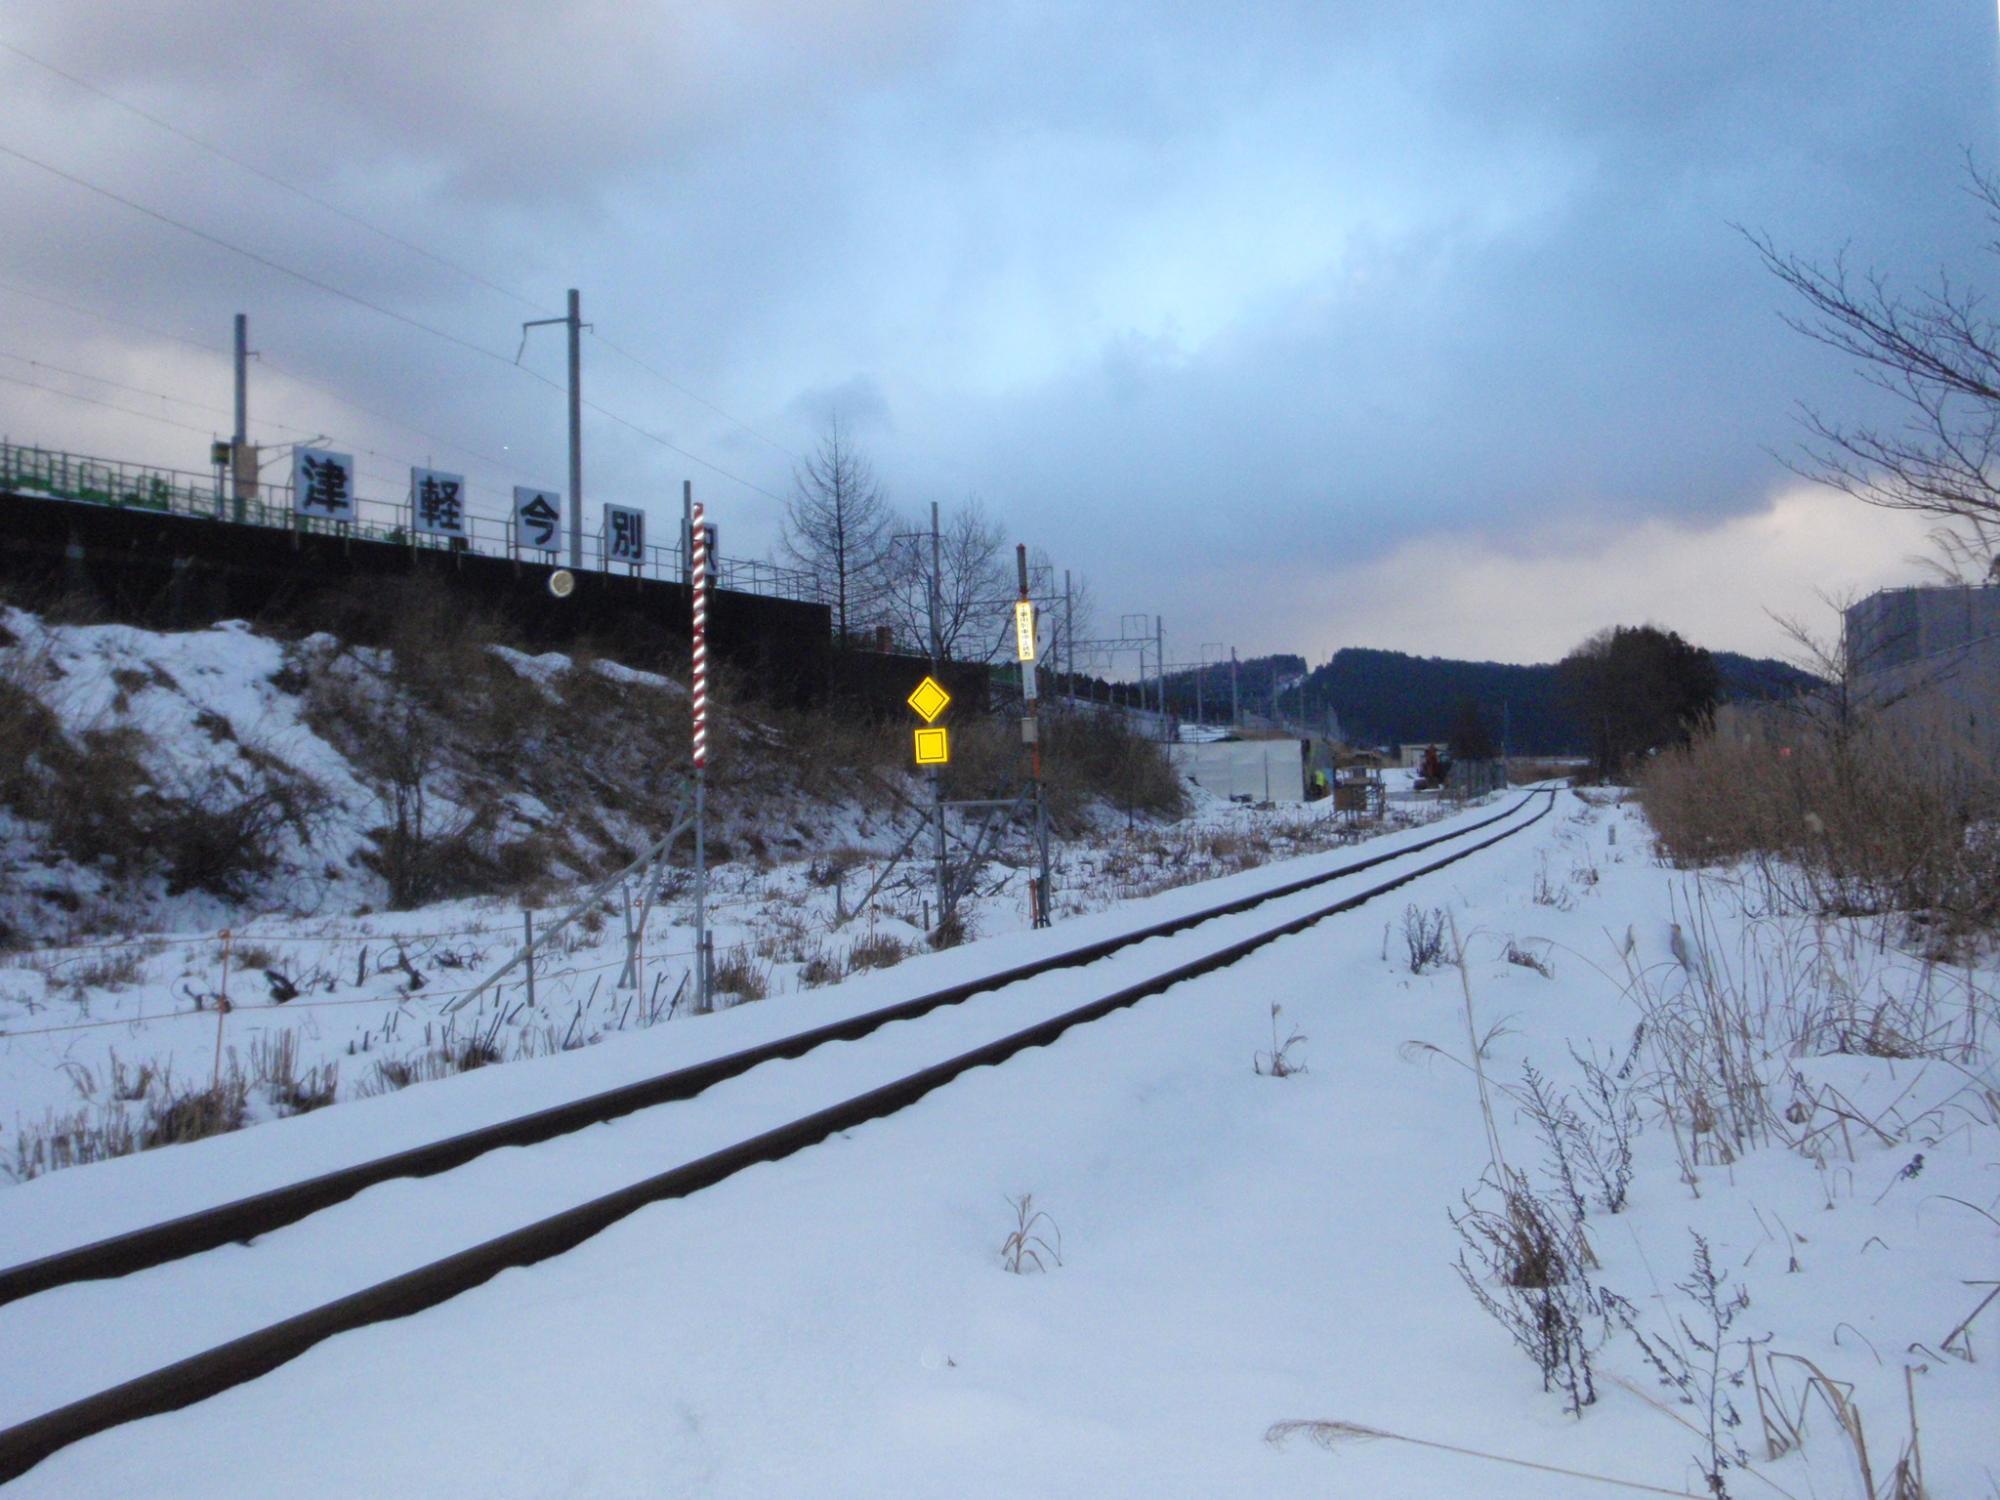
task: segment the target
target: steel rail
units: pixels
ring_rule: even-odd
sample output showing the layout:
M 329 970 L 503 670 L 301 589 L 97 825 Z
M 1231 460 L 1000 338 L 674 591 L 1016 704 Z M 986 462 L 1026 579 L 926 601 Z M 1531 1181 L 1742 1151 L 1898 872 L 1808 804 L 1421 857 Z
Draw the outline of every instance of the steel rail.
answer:
M 1029 1048 L 1048 1045 L 1068 1031 L 1185 981 L 1228 966 L 1261 948 L 1512 838 L 1546 816 L 1555 801 L 1553 792 L 1535 815 L 1486 839 L 993 1041 L 697 1159 L 356 1292 L 0 1431 L 0 1484 L 12 1479 L 68 1445 L 131 1421 L 179 1409 L 269 1373 L 334 1335 L 423 1311 L 486 1282 L 506 1269 L 532 1265 L 575 1248 L 642 1207 L 695 1193 L 756 1164 L 780 1160 L 842 1131 L 899 1111 L 973 1068 L 996 1065 Z M 1526 806 L 1528 800 L 1459 834 L 1490 826 Z
M 1094 962 L 1132 944 L 1182 931 L 1469 835 L 1512 817 L 1541 793 L 1537 791 L 1496 816 L 1319 874 L 1163 921 L 716 1058 L 194 1212 L 0 1270 L 0 1306 L 72 1282 L 118 1277 L 269 1233 L 393 1179 L 437 1175 L 497 1149 L 533 1145 L 660 1104 L 685 1100 L 768 1061 L 796 1057 L 825 1044 L 859 1039 L 882 1027 L 1059 968 Z

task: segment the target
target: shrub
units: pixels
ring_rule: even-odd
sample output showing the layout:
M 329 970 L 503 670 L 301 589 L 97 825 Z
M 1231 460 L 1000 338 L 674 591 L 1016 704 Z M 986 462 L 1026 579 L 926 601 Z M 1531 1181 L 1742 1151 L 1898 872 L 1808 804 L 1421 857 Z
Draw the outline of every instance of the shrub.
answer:
M 1420 975 L 1444 964 L 1449 956 L 1446 943 L 1447 913 L 1438 907 L 1427 911 L 1412 905 L 1406 907 L 1403 919 L 1403 933 L 1406 945 L 1409 972 Z
M 1842 724 L 1823 715 L 1803 714 L 1775 722 L 1726 717 L 1719 729 L 1651 762 L 1640 781 L 1642 800 L 1664 856 L 1681 868 L 1752 858 L 1773 895 L 1796 909 L 1841 915 L 1894 911 L 1912 914 L 1946 938 L 2000 925 L 2000 774 L 1970 743 L 1940 726 L 1909 720 Z
M 1503 1167 L 1481 1185 L 1485 1198 L 1499 1200 L 1493 1207 L 1464 1195 L 1464 1212 L 1447 1214 L 1464 1243 L 1454 1266 L 1479 1305 L 1497 1320 L 1541 1371 L 1544 1391 L 1561 1390 L 1566 1411 L 1577 1416 L 1596 1399 L 1592 1356 L 1603 1341 L 1607 1308 L 1603 1296 L 1585 1275 L 1591 1260 L 1578 1220 L 1569 1212 L 1535 1193 L 1524 1176 Z
M 1092 799 L 1100 799 L 1127 815 L 1147 814 L 1167 818 L 1182 817 L 1188 809 L 1187 792 L 1160 743 L 1143 737 L 1123 714 L 1082 709 L 1045 712 L 1039 726 L 1052 815 L 1065 822 L 1075 819 Z

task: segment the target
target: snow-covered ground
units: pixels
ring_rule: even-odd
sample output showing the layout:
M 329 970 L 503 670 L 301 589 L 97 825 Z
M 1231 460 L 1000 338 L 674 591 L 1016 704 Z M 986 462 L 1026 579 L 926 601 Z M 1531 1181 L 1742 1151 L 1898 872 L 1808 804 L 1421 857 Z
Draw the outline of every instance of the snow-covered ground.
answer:
M 538 956 L 532 990 L 523 971 L 466 1007 L 453 1004 L 515 952 L 526 930 L 522 904 L 478 897 L 379 912 L 386 788 L 364 763 L 347 721 L 390 702 L 386 655 L 319 636 L 283 643 L 236 623 L 170 635 L 118 625 L 53 626 L 18 609 L 0 610 L 0 681 L 42 704 L 74 742 L 127 747 L 137 797 L 182 796 L 210 808 L 271 795 L 270 861 L 236 900 L 174 887 L 171 873 L 59 855 L 47 830 L 0 805 L 0 936 L 16 933 L 0 968 L 0 1186 L 176 1137 L 219 1079 L 231 1120 L 252 1125 L 432 1081 L 475 1067 L 574 1050 L 680 1016 L 687 1007 L 694 932 L 686 873 L 677 873 L 641 935 L 635 984 L 625 988 L 627 900 L 639 901 L 638 880 L 613 891 Z M 921 951 L 933 916 L 931 867 L 922 857 L 891 864 L 915 814 L 800 793 L 777 774 L 723 802 L 719 831 L 734 848 L 712 873 L 708 916 L 723 985 L 733 999 L 816 988 Z M 1192 788 L 1193 815 L 1172 824 L 1102 815 L 1092 838 L 1059 844 L 1053 871 L 1058 920 L 1350 837 L 1326 807 L 1239 808 Z M 495 844 L 553 839 L 553 830 L 590 827 L 602 843 L 641 848 L 662 830 L 638 809 L 596 799 L 552 809 L 560 790 L 488 785 L 478 756 L 441 744 L 427 779 L 434 828 L 484 796 Z M 526 710 L 562 717 L 579 677 L 613 683 L 630 702 L 663 697 L 680 731 L 679 685 L 614 663 L 483 647 L 528 694 Z M 1027 929 L 1026 847 L 1018 833 L 994 846 L 960 912 L 973 935 Z M 534 918 L 542 935 L 585 883 L 552 880 Z M 1398 806 L 1393 828 L 1434 816 L 1435 806 Z
M 912 1108 L 689 1198 L 643 1210 L 567 1257 L 504 1276 L 427 1314 L 334 1339 L 251 1386 L 69 1448 L 16 1481 L 7 1494 L 618 1496 L 1589 1495 L 1630 1487 L 1733 1496 L 1860 1497 L 1857 1431 L 1883 1494 L 1917 1420 L 1927 1493 L 1983 1496 L 2000 1488 L 1996 1307 L 1961 1331 L 2000 1271 L 2000 1083 L 1993 1066 L 1994 966 L 1925 964 L 1896 950 L 1891 927 L 1772 916 L 1749 879 L 1662 869 L 1637 811 L 1564 796 L 1529 834 L 929 1096 Z M 0 1236 L 20 1251 L 55 1237 L 26 1220 L 99 1224 L 235 1178 L 244 1161 L 337 1159 L 343 1136 L 449 1124 L 874 1003 L 1065 934 L 1015 932 L 757 1005 L 192 1145 L 55 1174 L 0 1195 Z M 1567 1368 L 1587 1360 L 1596 1398 L 1571 1416 L 1471 1288 L 1500 1306 L 1575 1315 Z M 1455 1227 L 1517 1223 L 1536 1204 L 1567 1274 L 1550 1301 L 1490 1274 Z M 206 1297 L 257 1306 L 283 1253 L 278 1243 L 237 1251 L 233 1278 L 161 1296 L 128 1330 L 138 1343 Z M 565 1148 L 642 1175 L 698 1142 L 650 1139 L 637 1121 L 588 1132 Z M 825 1087 L 863 1086 L 887 1033 L 818 1057 Z M 1584 1217 L 1577 1230 L 1557 1157 L 1535 1124 L 1527 1062 L 1540 1079 Z M 728 1098 L 780 1107 L 800 1073 L 747 1074 Z M 1115 924 L 1115 859 L 1092 870 L 1103 908 L 1070 925 Z M 1463 938 L 1465 963 L 1415 962 L 1442 921 L 1444 956 Z M 1010 1275 L 1002 1243 L 1020 1227 L 1035 1254 Z M 1289 1438 L 1266 1440 L 1286 1420 L 1349 1424 Z M 1617 1198 L 1623 1135 L 1632 1151 L 1627 1202 Z M 1204 904 L 1218 888 L 1150 897 Z M 1304 1069 L 1270 1077 L 1273 1049 Z M 1512 1219 L 1494 1183 L 1518 1185 Z M 1276 864 L 1229 883 L 1282 879 Z

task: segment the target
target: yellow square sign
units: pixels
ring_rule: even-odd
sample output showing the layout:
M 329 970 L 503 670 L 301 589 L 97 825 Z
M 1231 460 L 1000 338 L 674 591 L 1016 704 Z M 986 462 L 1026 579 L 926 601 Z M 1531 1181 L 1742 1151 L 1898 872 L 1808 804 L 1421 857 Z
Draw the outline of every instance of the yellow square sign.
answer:
M 934 727 L 914 730 L 915 760 L 916 765 L 943 765 L 949 762 L 948 730 L 943 727 Z
M 927 724 L 934 722 L 952 700 L 950 694 L 932 677 L 927 675 L 905 701 Z

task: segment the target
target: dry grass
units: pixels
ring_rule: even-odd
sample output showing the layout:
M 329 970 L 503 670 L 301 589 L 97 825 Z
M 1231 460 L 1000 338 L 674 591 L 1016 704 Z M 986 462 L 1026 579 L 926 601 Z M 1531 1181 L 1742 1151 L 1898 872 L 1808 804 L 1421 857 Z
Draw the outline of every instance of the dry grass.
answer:
M 740 1003 L 765 999 L 769 991 L 770 964 L 760 962 L 748 945 L 739 945 L 727 951 L 716 963 L 712 975 L 712 993 L 735 995 Z
M 850 974 L 864 970 L 893 967 L 906 957 L 908 950 L 900 940 L 887 932 L 858 938 L 849 948 L 846 958 L 846 967 Z
M 1027 1270 L 1045 1271 L 1051 1261 L 1058 1266 L 1062 1264 L 1060 1231 L 1048 1214 L 1033 1207 L 1033 1194 L 1024 1192 L 1017 1198 L 1006 1199 L 1016 1218 L 1015 1226 L 1003 1242 L 1000 1251 L 1003 1267 L 1012 1274 L 1024 1274 Z M 1043 1232 L 1044 1227 L 1056 1237 L 1052 1246 Z
M 338 1065 L 330 1063 L 299 1071 L 297 1036 L 288 1030 L 254 1037 L 245 1056 L 231 1046 L 219 1075 L 198 1085 L 176 1085 L 170 1062 L 148 1061 L 132 1067 L 111 1053 L 102 1078 L 80 1064 L 67 1070 L 81 1102 L 75 1109 L 50 1111 L 40 1122 L 18 1127 L 10 1161 L 0 1161 L 0 1171 L 20 1182 L 53 1171 L 235 1131 L 251 1121 L 253 1100 L 279 1116 L 304 1113 L 334 1102 L 338 1092 Z
M 2000 771 L 1981 760 L 1971 745 L 1940 728 L 1878 721 L 1843 727 L 1802 715 L 1777 722 L 1725 718 L 1718 730 L 1651 763 L 1640 780 L 1641 796 L 1665 857 L 1682 868 L 1748 859 L 1756 864 L 1771 895 L 1793 909 L 1837 915 L 1897 914 L 1934 935 L 1942 947 L 2000 926 Z
M 1279 1039 L 1279 1019 L 1282 1013 L 1282 1006 L 1274 1001 L 1270 1006 L 1271 1034 L 1271 1047 L 1269 1051 L 1256 1053 L 1253 1058 L 1253 1070 L 1260 1076 L 1268 1076 L 1281 1079 L 1308 1071 L 1303 1060 L 1292 1056 L 1293 1048 L 1301 1046 L 1309 1039 L 1294 1027 L 1281 1043 Z

